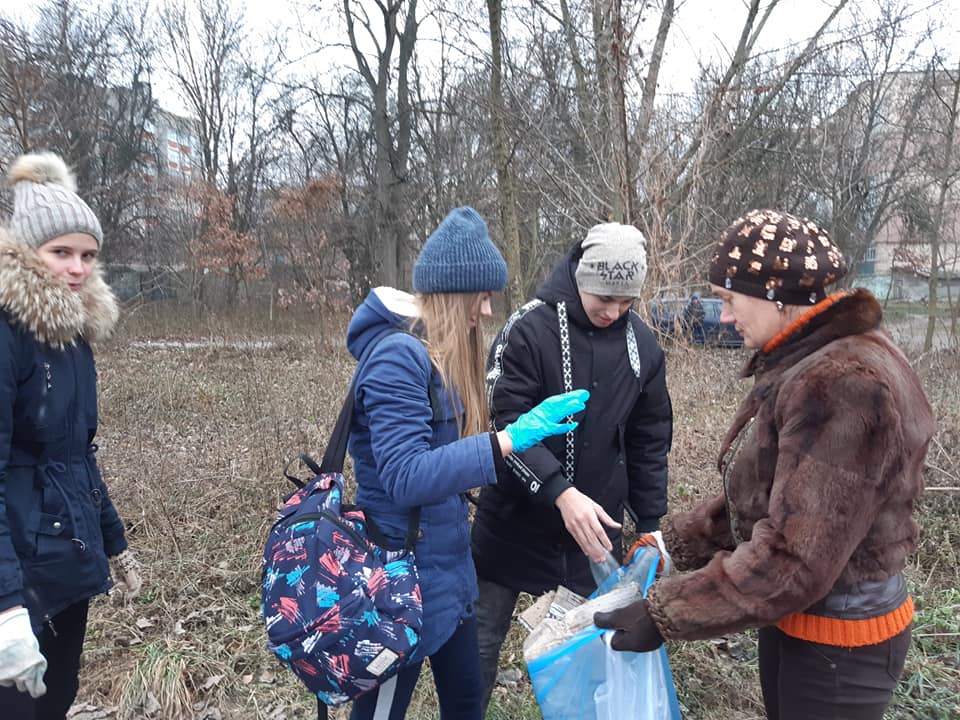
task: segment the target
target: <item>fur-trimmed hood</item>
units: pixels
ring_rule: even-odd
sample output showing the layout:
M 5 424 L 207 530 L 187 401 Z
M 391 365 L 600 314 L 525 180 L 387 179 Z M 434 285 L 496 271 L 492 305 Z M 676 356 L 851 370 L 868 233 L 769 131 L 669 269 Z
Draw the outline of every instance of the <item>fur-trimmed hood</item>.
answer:
M 14 320 L 23 326 L 41 342 L 56 347 L 70 344 L 80 336 L 91 342 L 106 339 L 112 332 L 119 316 L 116 298 L 96 268 L 79 292 L 73 291 L 51 274 L 34 250 L 16 242 L 7 229 L 0 230 L 0 307 Z

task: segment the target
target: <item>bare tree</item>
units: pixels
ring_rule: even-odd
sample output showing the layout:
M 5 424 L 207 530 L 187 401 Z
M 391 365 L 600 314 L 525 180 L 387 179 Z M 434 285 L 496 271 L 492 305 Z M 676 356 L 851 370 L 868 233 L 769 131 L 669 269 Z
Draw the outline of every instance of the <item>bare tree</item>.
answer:
M 350 46 L 359 72 L 368 87 L 373 101 L 371 120 L 375 143 L 376 188 L 373 229 L 377 242 L 370 275 L 375 284 L 398 285 L 402 263 L 401 252 L 406 234 L 405 224 L 404 187 L 408 180 L 407 176 L 412 126 L 412 111 L 410 103 L 409 74 L 418 33 L 417 0 L 379 0 L 375 3 L 383 32 L 382 36 L 374 30 L 373 22 L 364 7 L 351 0 L 342 0 Z M 366 55 L 358 38 L 358 26 L 375 49 L 372 61 Z
M 151 214 L 150 203 L 145 201 L 141 186 L 145 155 L 151 150 L 144 138 L 144 130 L 154 110 L 150 70 L 154 49 L 147 38 L 143 9 L 134 4 L 122 10 L 113 6 L 88 11 L 67 0 L 54 0 L 40 7 L 35 24 L 31 26 L 0 20 L 0 108 L 7 148 L 19 152 L 54 149 L 74 168 L 80 190 L 97 212 L 106 235 L 105 258 L 116 260 L 137 252 Z
M 201 173 L 206 182 L 216 184 L 220 177 L 222 147 L 231 105 L 231 98 L 236 94 L 242 68 L 244 27 L 242 15 L 226 0 L 202 0 L 189 6 L 181 0 L 170 0 L 162 10 L 161 23 L 169 51 L 164 54 L 167 66 L 190 113 L 196 122 L 201 158 Z
M 948 278 L 948 293 L 950 289 L 949 279 L 956 270 L 956 256 L 951 267 L 947 267 L 942 254 L 946 245 L 943 236 L 948 220 L 947 209 L 953 186 L 960 174 L 960 170 L 955 161 L 957 138 L 957 122 L 960 111 L 960 65 L 951 72 L 939 57 L 931 63 L 929 74 L 931 90 L 938 111 L 935 115 L 944 119 L 941 132 L 932 135 L 937 145 L 929 155 L 933 185 L 936 196 L 932 210 L 932 220 L 929 234 L 930 250 L 930 268 L 928 298 L 928 319 L 924 343 L 924 352 L 932 349 L 937 317 L 940 273 Z M 957 314 L 952 312 L 951 334 L 957 336 Z
M 503 95 L 502 20 L 502 0 L 487 0 L 491 49 L 490 99 L 493 143 L 498 185 L 501 229 L 508 267 L 514 268 L 508 293 L 508 300 L 511 307 L 519 306 L 524 298 L 520 268 L 521 264 L 520 237 L 516 206 L 516 195 L 505 121 L 506 109 Z

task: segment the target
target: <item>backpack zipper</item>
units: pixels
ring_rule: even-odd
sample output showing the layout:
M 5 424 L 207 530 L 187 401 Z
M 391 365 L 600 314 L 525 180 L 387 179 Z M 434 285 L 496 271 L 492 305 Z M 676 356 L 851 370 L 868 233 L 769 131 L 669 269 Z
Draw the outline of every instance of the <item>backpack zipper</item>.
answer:
M 285 526 L 289 526 L 312 520 L 321 519 L 325 519 L 331 522 L 346 533 L 360 546 L 370 551 L 371 542 L 361 535 L 351 526 L 342 521 L 340 518 L 327 511 L 320 511 L 312 513 L 308 513 L 297 518 L 288 518 L 283 521 Z

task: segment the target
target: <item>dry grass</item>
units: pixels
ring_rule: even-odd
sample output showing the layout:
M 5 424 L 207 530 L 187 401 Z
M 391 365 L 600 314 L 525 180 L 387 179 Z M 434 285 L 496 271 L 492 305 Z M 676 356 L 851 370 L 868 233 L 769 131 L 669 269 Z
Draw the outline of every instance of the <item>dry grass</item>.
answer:
M 280 497 L 290 490 L 279 473 L 285 459 L 298 452 L 321 453 L 353 366 L 343 347 L 343 322 L 286 316 L 268 326 L 260 317 L 223 322 L 182 313 L 163 315 L 150 308 L 129 316 L 119 336 L 98 351 L 101 392 L 100 462 L 117 505 L 128 524 L 131 543 L 146 568 L 145 592 L 129 605 L 101 598 L 93 607 L 82 680 L 81 701 L 113 710 L 112 718 L 212 719 L 315 718 L 312 700 L 265 649 L 259 610 L 259 565 L 263 539 Z M 959 632 L 960 580 L 958 494 L 928 493 L 919 509 L 925 536 L 908 572 L 920 607 L 915 643 L 891 718 L 946 718 L 960 716 L 960 651 L 957 638 L 936 634 Z M 672 508 L 683 509 L 716 490 L 715 452 L 720 435 L 749 384 L 736 378 L 745 352 L 676 347 L 669 350 L 669 382 L 675 405 L 675 442 L 671 462 Z M 752 637 L 746 633 L 719 641 L 680 644 L 670 650 L 685 719 L 740 720 L 762 717 Z M 960 355 L 942 354 L 923 358 L 919 367 L 942 425 L 931 455 L 930 484 L 960 486 L 960 408 L 956 407 Z M 523 679 L 515 686 L 498 688 L 487 718 L 518 720 L 540 717 L 528 683 Z M 431 684 L 425 674 L 408 718 L 437 718 Z M 512 632 L 501 665 L 523 669 L 519 631 Z

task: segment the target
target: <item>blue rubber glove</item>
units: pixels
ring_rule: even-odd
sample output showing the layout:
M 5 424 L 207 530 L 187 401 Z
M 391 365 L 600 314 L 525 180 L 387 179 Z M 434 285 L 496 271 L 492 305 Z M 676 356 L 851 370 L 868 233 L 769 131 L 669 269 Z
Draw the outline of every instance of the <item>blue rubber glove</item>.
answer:
M 518 417 L 514 422 L 504 428 L 512 443 L 514 452 L 522 452 L 537 444 L 547 437 L 564 434 L 576 428 L 578 422 L 561 422 L 570 416 L 583 410 L 589 397 L 589 391 L 581 389 L 548 397 L 532 409 Z

